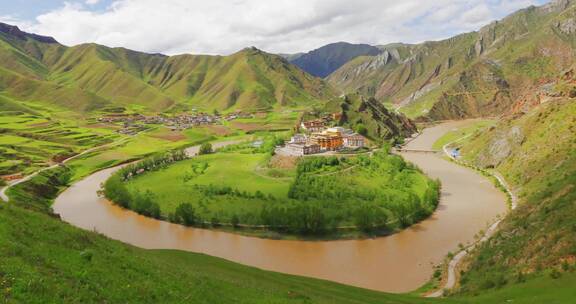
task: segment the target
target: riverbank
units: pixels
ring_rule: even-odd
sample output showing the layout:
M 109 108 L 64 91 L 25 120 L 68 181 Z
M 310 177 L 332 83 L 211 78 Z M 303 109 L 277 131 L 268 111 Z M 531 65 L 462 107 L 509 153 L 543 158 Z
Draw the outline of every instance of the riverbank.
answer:
M 458 277 L 457 270 L 460 266 L 463 260 L 467 257 L 469 253 L 482 243 L 488 240 L 496 231 L 503 218 L 499 218 L 490 225 L 479 239 L 472 244 L 462 249 L 458 252 L 447 262 L 447 266 L 445 270 L 446 275 L 442 281 L 443 285 L 435 290 L 426 294 L 426 297 L 432 298 L 445 296 L 444 295 L 448 292 L 456 287 Z M 502 177 L 496 172 L 490 172 L 483 170 L 463 161 L 457 159 L 448 151 L 447 147 L 470 136 L 468 135 L 443 145 L 442 149 L 443 153 L 452 161 L 462 166 L 470 168 L 478 171 L 485 175 L 493 177 L 506 194 L 510 203 L 510 209 L 513 210 L 517 207 L 517 197 L 510 189 Z

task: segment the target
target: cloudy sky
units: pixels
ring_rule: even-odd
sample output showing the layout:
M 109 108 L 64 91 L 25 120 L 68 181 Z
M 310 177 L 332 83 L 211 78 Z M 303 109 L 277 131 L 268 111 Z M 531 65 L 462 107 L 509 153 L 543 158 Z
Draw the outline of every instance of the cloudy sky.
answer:
M 471 31 L 524 7 L 544 4 L 546 0 L 323 0 L 66 0 L 0 0 L 0 22 L 15 24 L 27 31 L 52 36 L 66 45 L 93 42 L 115 47 L 120 46 L 147 52 L 171 54 L 190 53 L 201 54 L 229 54 L 248 46 L 254 46 L 270 52 L 281 53 L 291 53 L 310 50 L 332 42 L 343 41 L 355 43 L 382 44 L 397 42 L 412 43 L 446 38 L 459 33 Z

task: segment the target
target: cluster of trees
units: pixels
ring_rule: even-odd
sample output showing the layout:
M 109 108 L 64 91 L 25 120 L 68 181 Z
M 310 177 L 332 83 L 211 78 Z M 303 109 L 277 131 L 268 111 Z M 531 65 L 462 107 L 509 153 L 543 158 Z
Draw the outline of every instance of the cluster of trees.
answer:
M 148 192 L 143 193 L 139 192 L 132 194 L 129 191 L 123 181 L 121 175 L 115 174 L 104 183 L 104 193 L 105 197 L 124 208 L 130 209 L 140 214 L 159 219 L 161 218 L 161 209 L 158 203 L 154 201 L 154 197 L 152 193 Z
M 254 145 L 253 141 L 241 143 L 233 145 L 229 145 L 219 150 L 223 152 L 235 152 L 255 154 L 258 153 L 263 153 L 273 155 L 276 146 L 284 144 L 284 138 L 274 134 L 270 134 L 262 137 L 259 139 L 263 142 L 259 145 Z
M 328 216 L 325 209 L 320 201 L 310 201 L 306 202 L 299 202 L 289 206 L 285 206 L 278 204 L 267 205 L 262 210 L 260 216 L 261 220 L 264 225 L 268 225 L 270 230 L 281 232 L 286 232 L 309 235 L 317 235 L 325 233 L 334 229 L 336 222 Z
M 199 219 L 193 206 L 189 203 L 182 203 L 176 208 L 175 212 L 169 215 L 169 221 L 176 223 L 181 224 L 188 226 L 193 226 L 198 223 Z
M 277 199 L 270 194 L 266 195 L 262 192 L 258 190 L 254 193 L 252 193 L 245 191 L 241 191 L 237 189 L 227 186 L 223 186 L 210 184 L 208 185 L 193 185 L 192 187 L 204 196 L 208 197 L 221 196 L 226 196 L 224 195 L 232 196 L 249 199 L 273 200 Z
M 140 161 L 129 165 L 119 170 L 117 174 L 121 177 L 123 181 L 126 181 L 137 175 L 145 172 L 159 169 L 164 168 L 170 164 L 179 161 L 189 158 L 184 150 L 181 149 L 155 155 L 144 159 Z
M 312 157 L 300 158 L 298 162 L 297 169 L 297 175 L 301 175 L 307 173 L 315 172 L 324 168 L 325 167 L 338 167 L 341 163 L 341 159 L 335 156 L 329 157 Z M 342 162 L 346 162 L 347 160 L 346 158 L 342 158 Z
M 369 202 L 359 203 L 354 213 L 354 223 L 357 228 L 362 231 L 367 233 L 371 233 L 375 231 L 384 230 L 388 227 L 388 215 L 387 210 L 376 204 Z
M 353 158 L 306 158 L 298 163 L 297 176 L 289 188 L 288 197 L 297 201 L 321 201 L 330 202 L 330 206 L 335 209 L 342 208 L 350 210 L 342 217 L 352 218 L 355 225 L 358 229 L 367 232 L 382 230 L 388 228 L 389 223 L 395 223 L 399 226 L 406 227 L 427 217 L 436 209 L 439 199 L 440 181 L 427 180 L 420 196 L 414 188 L 414 180 L 421 172 L 398 156 L 390 155 L 384 151 L 376 153 L 372 157 L 366 156 L 360 156 Z M 358 166 L 353 177 L 347 177 L 341 174 L 313 174 L 327 166 L 332 166 L 339 170 L 354 165 Z M 359 176 L 364 176 L 378 180 L 379 186 L 356 185 L 353 180 Z

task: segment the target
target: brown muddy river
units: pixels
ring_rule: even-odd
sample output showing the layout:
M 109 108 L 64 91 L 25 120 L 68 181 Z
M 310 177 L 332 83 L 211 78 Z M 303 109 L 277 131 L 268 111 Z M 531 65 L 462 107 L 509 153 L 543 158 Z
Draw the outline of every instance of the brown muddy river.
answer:
M 263 269 L 330 280 L 350 285 L 388 292 L 406 292 L 418 288 L 431 277 L 433 270 L 432 265 L 440 263 L 448 252 L 457 250 L 459 244 L 473 241 L 473 236 L 506 210 L 505 196 L 493 186 L 491 182 L 474 172 L 442 159 L 437 154 L 403 153 L 406 159 L 416 164 L 432 177 L 441 179 L 443 187 L 441 202 L 437 211 L 428 219 L 401 232 L 390 236 L 366 240 L 320 241 L 299 241 L 273 240 L 242 236 L 229 233 L 186 227 L 144 217 L 116 206 L 95 194 L 103 181 L 117 169 L 113 168 L 98 172 L 78 182 L 62 193 L 55 201 L 54 210 L 63 220 L 81 228 L 97 231 L 111 238 L 140 247 L 151 249 L 176 249 L 207 254 Z M 467 122 L 452 122 L 426 129 L 423 134 L 406 147 L 412 149 L 430 149 L 435 140 L 454 127 Z

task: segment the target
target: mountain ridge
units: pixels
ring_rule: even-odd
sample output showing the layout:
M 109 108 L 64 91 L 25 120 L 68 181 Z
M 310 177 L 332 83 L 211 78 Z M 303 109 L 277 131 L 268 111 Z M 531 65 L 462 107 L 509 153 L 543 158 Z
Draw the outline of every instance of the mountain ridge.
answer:
M 283 55 L 291 62 L 310 74 L 322 78 L 327 76 L 347 62 L 359 56 L 372 55 L 380 54 L 381 50 L 377 47 L 366 44 L 354 44 L 346 42 L 336 42 L 321 47 L 305 53 L 301 53 L 293 55 Z
M 389 55 L 365 56 L 352 60 L 326 78 L 333 86 L 341 88 L 344 93 L 358 92 L 364 95 L 374 97 L 383 102 L 391 103 L 410 116 L 427 120 L 436 120 L 499 115 L 508 112 L 530 95 L 538 95 L 539 82 L 545 82 L 548 75 L 552 76 L 571 66 L 576 27 L 574 2 L 569 0 L 558 0 L 542 6 L 532 6 L 518 11 L 498 21 L 493 22 L 473 32 L 461 34 L 441 41 L 430 41 L 415 45 L 390 46 Z M 400 53 L 404 57 L 390 56 L 390 50 Z
M 52 105 L 66 106 L 69 102 L 62 102 L 45 92 L 35 92 L 34 88 L 52 92 L 61 87 L 82 92 L 79 104 L 67 108 L 82 111 L 95 109 L 84 104 L 94 103 L 94 97 L 110 104 L 141 106 L 153 111 L 164 111 L 177 106 L 224 110 L 247 110 L 254 111 L 285 107 L 295 107 L 327 101 L 335 96 L 329 85 L 297 68 L 279 56 L 261 51 L 255 48 L 246 48 L 228 56 L 196 55 L 186 54 L 171 56 L 144 53 L 123 48 L 112 48 L 92 43 L 68 47 L 60 44 L 53 38 L 22 32 L 17 27 L 3 24 L 0 33 L 0 70 L 0 89 L 17 99 L 28 101 L 43 100 Z M 38 98 L 44 94 L 48 98 Z

